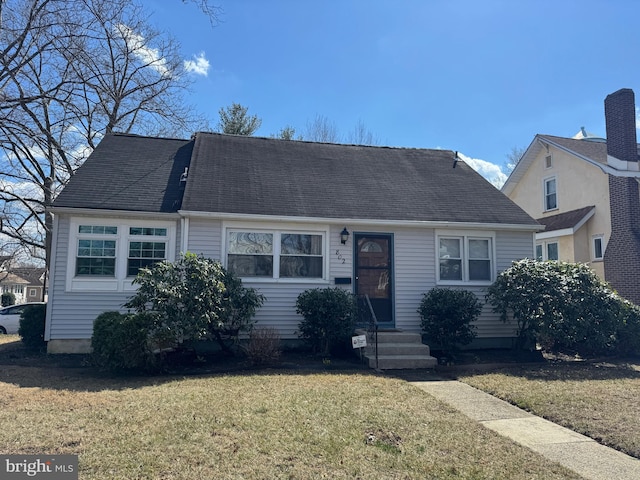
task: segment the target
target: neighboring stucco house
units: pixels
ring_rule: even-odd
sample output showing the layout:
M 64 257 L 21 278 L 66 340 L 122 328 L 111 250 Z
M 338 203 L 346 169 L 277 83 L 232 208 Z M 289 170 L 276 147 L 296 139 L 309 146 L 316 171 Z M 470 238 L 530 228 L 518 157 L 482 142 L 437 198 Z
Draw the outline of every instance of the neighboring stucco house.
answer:
M 588 263 L 600 277 L 610 282 L 622 295 L 636 303 L 640 303 L 640 199 L 638 191 L 639 172 L 635 120 L 635 104 L 633 92 L 626 88 L 608 96 L 605 102 L 607 140 L 586 134 L 584 130 L 573 138 L 567 138 L 537 134 L 501 190 L 546 228 L 536 234 L 536 257 L 542 260 L 555 260 Z
M 423 294 L 437 285 L 466 288 L 483 297 L 487 286 L 515 260 L 534 255 L 534 235 L 540 225 L 451 151 L 343 145 L 205 133 L 198 133 L 189 141 L 116 134 L 105 137 L 55 201 L 52 258 L 45 338 L 51 353 L 88 351 L 94 318 L 103 311 L 120 309 L 134 291 L 132 280 L 140 268 L 162 260 L 174 261 L 180 252 L 189 251 L 217 259 L 241 277 L 245 285 L 257 288 L 267 299 L 257 314 L 258 325 L 276 327 L 283 339 L 295 339 L 300 318 L 295 311 L 296 297 L 309 288 L 338 286 L 359 294 L 369 294 L 381 326 L 415 332 L 421 330 L 417 309 Z M 477 345 L 510 346 L 515 326 L 502 323 L 487 305 L 477 323 Z

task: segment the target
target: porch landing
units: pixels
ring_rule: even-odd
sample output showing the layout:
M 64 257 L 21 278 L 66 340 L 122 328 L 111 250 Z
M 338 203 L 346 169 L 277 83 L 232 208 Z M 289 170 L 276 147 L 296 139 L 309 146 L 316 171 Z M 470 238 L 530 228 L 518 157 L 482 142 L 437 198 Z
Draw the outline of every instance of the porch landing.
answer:
M 378 331 L 378 352 L 377 365 L 376 367 L 375 340 L 372 334 L 363 329 L 356 330 L 356 334 L 361 335 L 367 335 L 367 347 L 365 347 L 365 354 L 370 368 L 376 368 L 381 370 L 398 369 L 415 369 L 434 368 L 437 363 L 437 359 L 430 355 L 430 350 L 429 346 L 422 343 L 422 337 L 420 333 L 405 332 L 399 329 Z

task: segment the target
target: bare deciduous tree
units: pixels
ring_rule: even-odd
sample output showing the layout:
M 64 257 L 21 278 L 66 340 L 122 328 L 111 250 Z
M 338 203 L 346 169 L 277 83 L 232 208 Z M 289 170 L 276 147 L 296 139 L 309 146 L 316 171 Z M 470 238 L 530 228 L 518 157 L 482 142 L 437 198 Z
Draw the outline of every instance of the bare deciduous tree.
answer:
M 145 13 L 130 0 L 0 0 L 0 214 L 3 218 L 0 233 L 20 242 L 24 248 L 48 261 L 52 215 L 46 211 L 59 191 L 104 135 L 114 132 L 183 136 L 204 125 L 204 120 L 193 116 L 193 110 L 182 100 L 190 82 L 175 41 L 153 30 L 147 22 Z
M 351 130 L 347 136 L 347 141 L 354 144 L 359 145 L 380 145 L 380 140 L 367 128 L 362 120 L 359 120 L 353 130 Z
M 336 124 L 323 115 L 317 114 L 313 120 L 308 122 L 303 136 L 305 140 L 317 142 L 334 143 L 339 143 L 341 140 Z

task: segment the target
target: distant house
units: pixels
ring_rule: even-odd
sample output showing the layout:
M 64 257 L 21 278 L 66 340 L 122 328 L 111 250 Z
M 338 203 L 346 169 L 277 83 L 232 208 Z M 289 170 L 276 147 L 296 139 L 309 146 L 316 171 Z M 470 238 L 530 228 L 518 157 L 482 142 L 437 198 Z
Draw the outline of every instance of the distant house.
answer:
M 469 289 L 482 297 L 499 272 L 511 265 L 511 261 L 534 255 L 534 234 L 541 226 L 455 155 L 453 151 L 329 144 L 205 133 L 199 133 L 189 140 L 113 135 L 105 137 L 55 201 L 50 291 L 45 335 L 50 353 L 88 351 L 95 317 L 105 310 L 119 310 L 135 290 L 132 280 L 140 268 L 163 260 L 174 261 L 180 252 L 189 251 L 217 259 L 241 277 L 246 285 L 257 288 L 268 299 L 257 315 L 258 325 L 276 327 L 283 339 L 295 339 L 300 318 L 295 311 L 296 296 L 310 288 L 339 286 L 355 293 L 369 295 L 381 326 L 413 332 L 421 330 L 417 309 L 423 294 L 435 286 Z M 504 323 L 486 306 L 478 322 L 478 345 L 511 345 L 515 327 Z
M 34 267 L 15 267 L 11 269 L 12 273 L 27 281 L 24 291 L 25 302 L 39 302 L 46 301 L 47 293 L 43 291 L 45 287 L 45 275 L 46 271 L 44 268 Z
M 608 281 L 626 298 L 640 305 L 640 197 L 638 191 L 639 173 L 635 118 L 635 103 L 633 90 L 623 89 L 608 96 L 605 102 L 607 139 L 594 137 L 583 130 L 573 138 L 567 138 L 537 134 L 502 189 L 504 193 L 546 228 L 536 235 L 536 255 L 538 259 L 588 263 L 604 279 Z
M 12 293 L 15 297 L 15 304 L 27 302 L 27 295 L 28 291 L 27 286 L 30 283 L 25 279 L 13 273 L 6 271 L 0 271 L 0 293 Z

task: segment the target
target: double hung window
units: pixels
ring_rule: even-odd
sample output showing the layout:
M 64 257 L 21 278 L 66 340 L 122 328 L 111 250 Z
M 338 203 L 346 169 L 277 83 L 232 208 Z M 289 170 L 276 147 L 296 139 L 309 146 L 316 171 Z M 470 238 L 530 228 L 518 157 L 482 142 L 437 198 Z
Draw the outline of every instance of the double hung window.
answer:
M 156 263 L 167 260 L 173 261 L 175 249 L 175 222 L 140 219 L 133 220 L 97 219 L 92 221 L 85 217 L 70 220 L 71 247 L 68 253 L 67 281 L 66 286 L 67 291 L 129 291 L 137 288 L 131 283 L 141 268 L 149 267 Z
M 79 225 L 78 230 L 78 235 L 77 252 L 75 266 L 75 276 L 81 276 L 115 277 L 116 265 L 117 227 L 113 226 L 91 225 Z
M 440 282 L 491 282 L 493 275 L 493 255 L 492 238 L 465 236 L 440 236 L 438 240 L 438 263 L 439 267 L 438 278 Z
M 558 208 L 557 195 L 557 182 L 555 177 L 553 178 L 549 178 L 544 181 L 544 210 L 546 211 L 553 210 Z
M 151 266 L 166 259 L 166 244 L 167 228 L 155 228 L 129 227 L 129 235 L 127 267 L 127 276 L 136 276 L 140 269 Z

